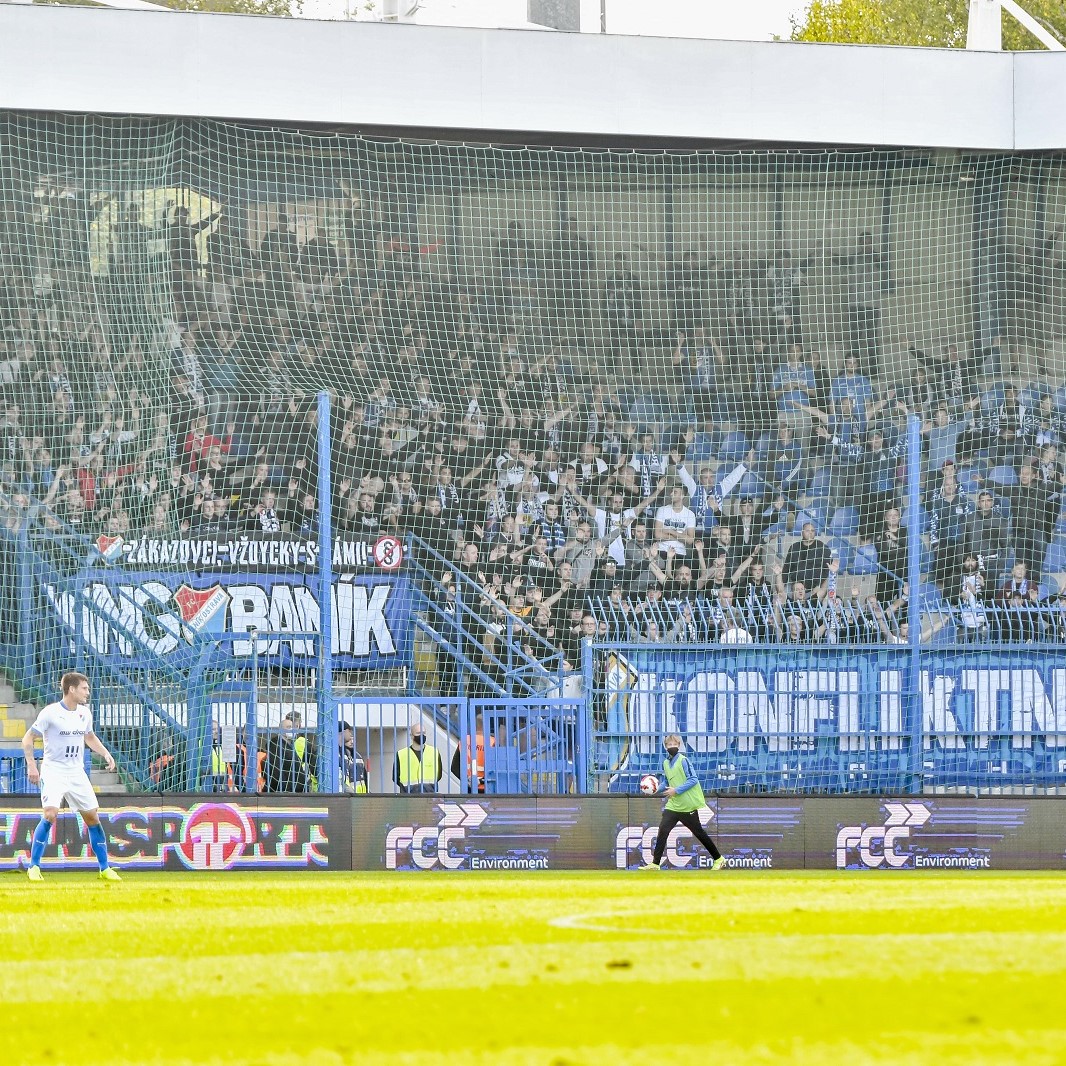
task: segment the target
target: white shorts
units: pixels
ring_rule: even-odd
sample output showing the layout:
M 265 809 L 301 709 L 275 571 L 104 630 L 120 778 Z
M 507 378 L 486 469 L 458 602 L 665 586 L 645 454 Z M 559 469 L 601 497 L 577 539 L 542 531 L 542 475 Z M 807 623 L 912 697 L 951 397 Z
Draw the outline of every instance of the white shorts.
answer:
M 61 808 L 65 800 L 72 810 L 83 812 L 97 809 L 99 804 L 95 792 L 85 771 L 80 767 L 73 770 L 42 766 L 40 781 L 42 807 Z

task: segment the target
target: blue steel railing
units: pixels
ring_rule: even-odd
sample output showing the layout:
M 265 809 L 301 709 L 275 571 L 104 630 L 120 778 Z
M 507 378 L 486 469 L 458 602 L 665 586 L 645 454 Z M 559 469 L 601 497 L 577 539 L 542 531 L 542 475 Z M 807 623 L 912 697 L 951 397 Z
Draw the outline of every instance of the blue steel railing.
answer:
M 565 675 L 562 652 L 509 610 L 501 602 L 492 599 L 484 589 L 418 537 L 408 535 L 408 571 L 415 579 L 417 603 L 413 624 L 456 662 L 456 695 L 469 695 L 470 680 L 485 693 L 516 698 L 561 692 Z

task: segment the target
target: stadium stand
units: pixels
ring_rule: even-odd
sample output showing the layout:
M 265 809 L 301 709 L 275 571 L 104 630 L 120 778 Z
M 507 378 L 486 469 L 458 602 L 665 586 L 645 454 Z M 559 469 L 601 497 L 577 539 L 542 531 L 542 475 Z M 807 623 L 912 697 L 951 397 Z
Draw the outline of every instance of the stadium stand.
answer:
M 470 624 L 490 649 L 504 632 L 532 658 L 577 667 L 589 615 L 601 636 L 646 642 L 898 643 L 906 638 L 907 538 L 922 538 L 923 641 L 1061 642 L 1066 609 L 1061 444 L 1066 431 L 1066 388 L 1061 381 L 1066 275 L 1060 236 L 1066 181 L 1059 159 L 940 158 L 915 152 L 628 152 L 419 143 L 215 122 L 6 115 L 0 121 L 0 477 L 3 574 L 14 572 L 15 534 L 29 526 L 59 537 L 317 536 L 316 391 L 333 395 L 333 528 L 366 539 L 388 532 L 411 537 L 445 610 L 459 580 L 477 589 Z M 907 418 L 920 419 L 922 486 L 919 514 L 907 506 Z M 0 625 L 18 610 L 10 581 L 0 580 Z

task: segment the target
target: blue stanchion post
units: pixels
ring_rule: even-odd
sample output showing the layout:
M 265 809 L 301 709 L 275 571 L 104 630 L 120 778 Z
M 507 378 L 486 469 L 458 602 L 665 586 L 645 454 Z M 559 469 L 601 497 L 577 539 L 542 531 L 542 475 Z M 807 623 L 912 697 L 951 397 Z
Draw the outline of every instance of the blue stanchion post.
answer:
M 406 693 L 410 696 L 415 696 L 420 694 L 417 681 L 416 662 L 416 652 L 417 632 L 412 621 L 412 629 L 411 638 L 407 643 L 407 650 L 404 658 L 407 672 L 407 682 Z M 408 570 L 413 570 L 414 537 L 409 531 L 404 537 L 404 560 Z M 412 574 L 412 605 L 417 602 L 418 586 Z
M 476 783 L 471 787 L 475 777 L 471 764 L 471 760 L 474 754 L 474 715 L 471 705 L 471 701 L 467 699 L 460 699 L 459 704 L 459 709 L 460 783 L 462 793 L 477 792 Z
M 333 684 L 332 659 L 332 552 L 333 548 L 332 527 L 330 417 L 330 395 L 324 391 L 317 395 L 318 433 L 318 528 L 319 550 L 319 602 L 320 606 L 317 739 L 319 756 L 317 777 L 319 790 L 325 794 L 339 791 L 339 753 Z
M 456 652 L 456 690 L 455 695 L 460 698 L 466 695 L 465 689 L 464 644 L 465 625 L 463 617 L 463 603 L 461 582 L 455 581 L 455 608 L 456 630 L 455 634 Z
M 591 728 L 594 694 L 593 688 L 594 674 L 593 648 L 591 640 L 583 640 L 582 645 L 582 699 L 576 711 L 574 765 L 576 790 L 580 794 L 588 793 L 588 774 L 591 756 Z
M 922 632 L 920 587 L 922 542 L 921 535 L 921 419 L 915 415 L 910 415 L 907 426 L 907 494 L 909 518 L 908 533 L 908 582 L 909 586 L 908 613 L 910 661 L 908 695 L 904 703 L 908 738 L 908 766 L 910 773 L 910 790 L 914 793 L 922 792 L 923 772 L 923 702 L 921 696 L 921 644 Z
M 211 726 L 202 679 L 194 675 L 189 682 L 187 692 L 188 736 L 185 751 L 185 788 L 190 791 L 200 791 L 205 773 L 205 752 L 210 753 Z
M 254 626 L 248 630 L 248 636 L 251 642 L 251 682 L 245 726 L 245 791 L 254 796 L 258 790 L 258 631 Z
M 16 553 L 19 576 L 19 590 L 18 594 L 19 610 L 19 634 L 17 639 L 20 644 L 19 664 L 21 676 L 19 680 L 23 686 L 28 686 L 35 676 L 34 659 L 37 642 L 35 631 L 37 624 L 37 613 L 34 609 L 34 585 L 28 533 L 24 528 L 18 535 Z M 74 628 L 78 632 L 77 612 L 75 613 Z

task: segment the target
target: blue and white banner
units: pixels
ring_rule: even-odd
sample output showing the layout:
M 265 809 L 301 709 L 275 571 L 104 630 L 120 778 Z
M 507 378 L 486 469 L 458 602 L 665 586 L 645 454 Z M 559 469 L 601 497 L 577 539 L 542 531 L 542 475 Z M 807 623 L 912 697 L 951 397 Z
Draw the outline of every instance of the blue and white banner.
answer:
M 218 574 L 194 576 L 162 572 L 105 571 L 93 575 L 80 593 L 47 585 L 42 588 L 48 605 L 67 627 L 76 630 L 96 652 L 120 663 L 135 661 L 143 649 L 168 656 L 195 639 L 195 634 L 248 633 L 252 630 L 276 635 L 271 639 L 257 638 L 257 652 L 282 664 L 314 666 L 318 643 L 310 634 L 318 633 L 320 618 L 318 581 L 296 574 Z M 404 575 L 358 575 L 335 580 L 332 587 L 332 650 L 335 668 L 381 669 L 403 664 L 409 654 L 411 597 L 409 581 Z M 232 655 L 243 658 L 252 652 L 251 638 L 222 644 Z
M 295 572 L 312 573 L 318 570 L 319 546 L 317 540 L 275 533 L 244 533 L 230 536 L 195 536 L 162 538 L 136 537 L 131 539 L 103 534 L 96 538 L 91 549 L 91 558 L 126 567 L 131 570 L 259 573 Z M 404 544 L 398 537 L 386 534 L 371 541 L 336 538 L 333 543 L 332 566 L 337 573 L 397 569 L 403 564 Z
M 923 652 L 918 672 L 907 648 L 866 649 L 835 648 L 831 650 L 757 649 L 621 649 L 630 671 L 611 670 L 608 658 L 594 709 L 597 739 L 594 772 L 616 774 L 615 786 L 626 791 L 633 775 L 659 769 L 664 733 L 679 732 L 703 779 L 713 789 L 745 788 L 832 791 L 905 788 L 911 775 L 922 772 L 926 783 L 991 786 L 1019 781 L 1049 785 L 1066 783 L 1066 658 L 1060 649 L 1028 647 L 1014 651 Z M 911 728 L 920 722 L 922 766 L 915 766 L 910 742 Z

